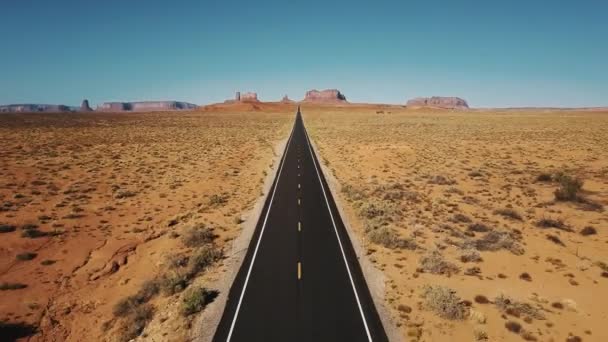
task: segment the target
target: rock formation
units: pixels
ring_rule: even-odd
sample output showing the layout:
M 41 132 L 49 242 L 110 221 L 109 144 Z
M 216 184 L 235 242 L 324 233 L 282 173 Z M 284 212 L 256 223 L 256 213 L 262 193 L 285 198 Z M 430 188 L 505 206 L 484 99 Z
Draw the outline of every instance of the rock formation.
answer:
M 92 109 L 89 104 L 89 101 L 86 99 L 85 98 L 82 102 L 82 103 L 79 110 L 82 112 L 88 112 L 92 111 Z
M 343 103 L 347 102 L 345 97 L 340 91 L 336 89 L 332 89 L 319 91 L 315 89 L 313 90 L 307 91 L 303 102 L 331 103 Z
M 141 102 L 107 102 L 97 107 L 98 110 L 103 111 L 113 111 L 117 112 L 126 111 L 159 111 L 182 110 L 193 109 L 197 107 L 196 105 L 190 103 L 175 101 L 143 101 Z
M 253 92 L 248 92 L 240 94 L 240 101 L 243 102 L 259 102 L 257 95 L 257 93 Z
M 469 107 L 467 103 L 464 99 L 456 97 L 442 97 L 434 96 L 432 97 L 421 97 L 412 99 L 407 101 L 407 107 L 431 107 L 451 109 L 468 109 Z
M 281 102 L 284 103 L 293 103 L 294 101 L 289 98 L 288 95 L 286 95 L 282 98 Z
M 20 113 L 43 112 L 69 112 L 73 110 L 69 107 L 64 105 L 39 104 L 12 104 L 10 105 L 0 106 L 0 112 L 5 113 Z

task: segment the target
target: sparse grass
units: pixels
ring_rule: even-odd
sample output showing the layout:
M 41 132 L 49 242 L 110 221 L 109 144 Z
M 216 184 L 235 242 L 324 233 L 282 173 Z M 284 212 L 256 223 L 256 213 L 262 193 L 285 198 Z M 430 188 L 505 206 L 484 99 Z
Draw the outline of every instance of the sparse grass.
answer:
M 425 272 L 436 274 L 449 275 L 455 274 L 459 272 L 459 268 L 454 264 L 449 262 L 444 259 L 440 251 L 436 250 L 432 250 L 432 251 L 423 256 L 420 260 L 419 263 L 420 268 Z
M 208 204 L 213 207 L 221 206 L 227 203 L 228 199 L 228 196 L 225 194 L 213 194 L 209 199 Z
M 425 306 L 434 312 L 439 316 L 445 319 L 454 320 L 461 320 L 467 317 L 468 312 L 468 308 L 464 302 L 456 295 L 456 291 L 443 286 L 435 286 L 428 285 L 424 286 L 422 296 L 425 300 L 424 302 Z
M 217 237 L 214 233 L 212 229 L 203 224 L 199 224 L 185 231 L 182 237 L 182 241 L 186 247 L 198 247 L 211 242 Z
M 190 290 L 186 292 L 183 298 L 182 303 L 181 311 L 184 316 L 188 316 L 197 313 L 201 311 L 210 303 L 217 297 L 218 293 L 217 291 L 207 289 L 202 287 L 198 287 Z
M 160 280 L 160 288 L 165 296 L 169 296 L 183 291 L 188 285 L 189 279 L 188 275 L 180 272 L 175 272 L 170 274 L 165 274 Z
M 26 288 L 27 286 L 26 284 L 18 283 L 14 283 L 4 282 L 0 284 L 0 291 L 13 290 L 17 290 Z

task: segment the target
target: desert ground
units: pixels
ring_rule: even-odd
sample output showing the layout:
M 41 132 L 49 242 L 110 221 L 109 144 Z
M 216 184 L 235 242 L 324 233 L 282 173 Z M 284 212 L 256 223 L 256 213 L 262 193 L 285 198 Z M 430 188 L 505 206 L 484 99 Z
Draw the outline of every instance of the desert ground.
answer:
M 409 341 L 607 341 L 608 303 L 608 201 L 608 111 L 528 110 L 485 110 L 455 111 L 426 109 L 408 110 L 398 106 L 350 106 L 318 107 L 303 105 L 302 110 L 308 131 L 320 151 L 322 161 L 337 180 L 341 190 L 335 195 L 342 205 L 354 234 L 362 241 L 366 255 L 386 276 L 385 300 L 393 323 L 403 338 Z
M 234 106 L 230 108 L 207 108 L 201 111 L 160 113 L 20 114 L 0 114 L 0 134 L 3 138 L 0 154 L 0 329 L 3 338 L 36 341 L 126 341 L 141 334 L 140 339 L 152 341 L 184 341 L 191 337 L 193 322 L 201 310 L 219 294 L 213 284 L 225 273 L 223 262 L 230 250 L 229 243 L 240 234 L 242 218 L 262 197 L 263 183 L 277 157 L 275 145 L 287 137 L 293 120 L 294 106 L 268 109 L 264 112 Z

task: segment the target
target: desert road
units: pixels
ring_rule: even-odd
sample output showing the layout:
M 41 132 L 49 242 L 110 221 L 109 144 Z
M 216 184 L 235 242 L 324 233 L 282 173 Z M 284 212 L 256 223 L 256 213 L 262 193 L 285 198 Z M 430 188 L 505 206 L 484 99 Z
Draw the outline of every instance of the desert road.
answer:
M 387 336 L 373 302 L 354 251 L 311 145 L 302 120 L 299 109 L 295 122 L 280 163 L 277 175 L 271 188 L 243 263 L 230 290 L 224 312 L 214 337 L 215 341 L 388 341 Z

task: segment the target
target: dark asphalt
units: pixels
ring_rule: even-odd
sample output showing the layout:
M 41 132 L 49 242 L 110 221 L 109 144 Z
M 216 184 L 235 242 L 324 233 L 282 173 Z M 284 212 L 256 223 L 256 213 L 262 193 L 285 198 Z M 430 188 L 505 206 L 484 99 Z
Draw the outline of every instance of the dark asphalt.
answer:
M 353 249 L 331 194 L 309 142 L 299 109 L 295 123 L 279 167 L 279 171 L 270 191 L 244 261 L 230 290 L 226 307 L 214 337 L 214 341 L 375 341 L 388 341 L 387 337 L 372 300 Z

